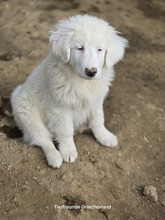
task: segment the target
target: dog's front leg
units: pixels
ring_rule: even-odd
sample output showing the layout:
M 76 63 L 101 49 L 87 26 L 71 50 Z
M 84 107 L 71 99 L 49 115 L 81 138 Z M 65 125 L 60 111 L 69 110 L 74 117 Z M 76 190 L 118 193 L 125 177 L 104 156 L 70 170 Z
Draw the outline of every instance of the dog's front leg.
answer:
M 90 120 L 89 125 L 95 137 L 99 143 L 105 146 L 110 147 L 114 147 L 116 146 L 118 142 L 116 136 L 106 129 L 104 123 L 104 119 L 103 104 L 101 103 L 92 111 Z
M 74 143 L 73 137 L 74 133 L 73 122 L 72 116 L 70 111 L 65 109 L 60 109 L 58 112 L 58 114 L 55 114 L 55 116 L 49 127 L 55 138 L 59 144 L 59 151 L 62 157 L 65 162 L 69 162 L 71 163 L 75 161 L 77 157 L 77 152 L 76 147 Z

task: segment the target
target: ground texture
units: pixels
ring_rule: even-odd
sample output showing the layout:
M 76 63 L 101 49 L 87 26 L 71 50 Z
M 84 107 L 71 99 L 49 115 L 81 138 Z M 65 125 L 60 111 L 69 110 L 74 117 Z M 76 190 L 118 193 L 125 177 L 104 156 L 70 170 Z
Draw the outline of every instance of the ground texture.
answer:
M 1 163 L 0 170 L 0 220 L 35 220 L 39 219 L 48 220 L 60 220 L 75 219 L 86 220 L 90 219 L 99 220 L 107 219 L 112 220 L 163 220 L 165 216 L 165 159 L 165 36 L 165 4 L 163 0 L 125 0 L 121 1 L 109 0 L 82 0 L 78 1 L 68 0 L 31 0 L 27 1 L 23 0 L 0 0 L 0 159 Z M 90 134 L 82 134 L 75 136 L 75 140 L 79 155 L 75 163 L 71 164 L 64 163 L 60 169 L 53 169 L 48 166 L 41 150 L 36 147 L 30 147 L 22 141 L 21 134 L 13 124 L 9 100 L 11 92 L 17 84 L 23 82 L 33 69 L 45 56 L 49 50 L 48 33 L 59 19 L 78 13 L 82 14 L 86 13 L 94 15 L 107 20 L 129 40 L 130 46 L 122 62 L 115 67 L 116 77 L 111 90 L 105 102 L 105 119 L 107 128 L 118 136 L 119 144 L 117 148 L 111 149 L 100 146 Z M 54 205 L 75 205 L 82 205 L 111 206 L 111 209 L 96 208 L 92 209 L 59 209 Z

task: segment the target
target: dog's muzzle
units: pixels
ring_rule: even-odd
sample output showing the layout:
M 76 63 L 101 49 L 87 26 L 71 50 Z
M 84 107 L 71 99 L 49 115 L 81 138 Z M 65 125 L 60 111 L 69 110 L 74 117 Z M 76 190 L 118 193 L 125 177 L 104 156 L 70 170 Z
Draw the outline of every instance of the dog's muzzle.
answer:
M 94 68 L 89 69 L 91 68 L 85 68 L 85 73 L 88 77 L 92 77 L 91 78 L 95 76 L 97 72 L 97 68 L 96 68 L 92 67 Z

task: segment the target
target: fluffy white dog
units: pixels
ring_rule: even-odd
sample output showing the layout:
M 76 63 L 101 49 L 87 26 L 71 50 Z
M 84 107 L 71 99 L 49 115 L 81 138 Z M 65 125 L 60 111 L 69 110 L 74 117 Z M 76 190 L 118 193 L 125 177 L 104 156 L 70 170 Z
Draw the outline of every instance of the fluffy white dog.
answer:
M 74 162 L 77 157 L 77 152 L 73 137 L 76 130 L 85 125 L 91 130 L 99 143 L 105 146 L 112 147 L 116 146 L 118 142 L 116 136 L 107 130 L 104 125 L 103 102 L 108 92 L 110 84 L 114 77 L 113 65 L 117 63 L 123 57 L 125 49 L 127 45 L 127 40 L 119 36 L 113 27 L 109 26 L 107 22 L 92 16 L 86 15 L 77 15 L 61 21 L 57 25 L 54 30 L 50 32 L 50 42 L 52 47 L 49 54 L 37 68 L 33 71 L 24 84 L 18 86 L 13 92 L 11 96 L 11 101 L 15 120 L 18 126 L 23 132 L 25 141 L 30 144 L 40 146 L 43 150 L 46 156 L 49 165 L 55 168 L 59 168 L 62 164 L 62 161 L 70 162 Z M 52 141 L 55 140 L 59 143 L 59 149 L 57 150 Z

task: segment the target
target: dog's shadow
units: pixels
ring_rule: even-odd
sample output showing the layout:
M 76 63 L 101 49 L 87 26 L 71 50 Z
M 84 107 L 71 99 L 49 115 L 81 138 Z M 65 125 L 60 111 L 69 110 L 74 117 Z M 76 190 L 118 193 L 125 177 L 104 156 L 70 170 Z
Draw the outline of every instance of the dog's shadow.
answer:
M 12 111 L 10 102 L 10 98 L 9 98 L 0 97 L 1 101 L 0 99 L 0 133 L 1 133 L 5 134 L 8 138 L 13 139 L 15 139 L 23 137 L 23 134 L 21 130 L 17 127 L 13 117 L 12 115 Z

